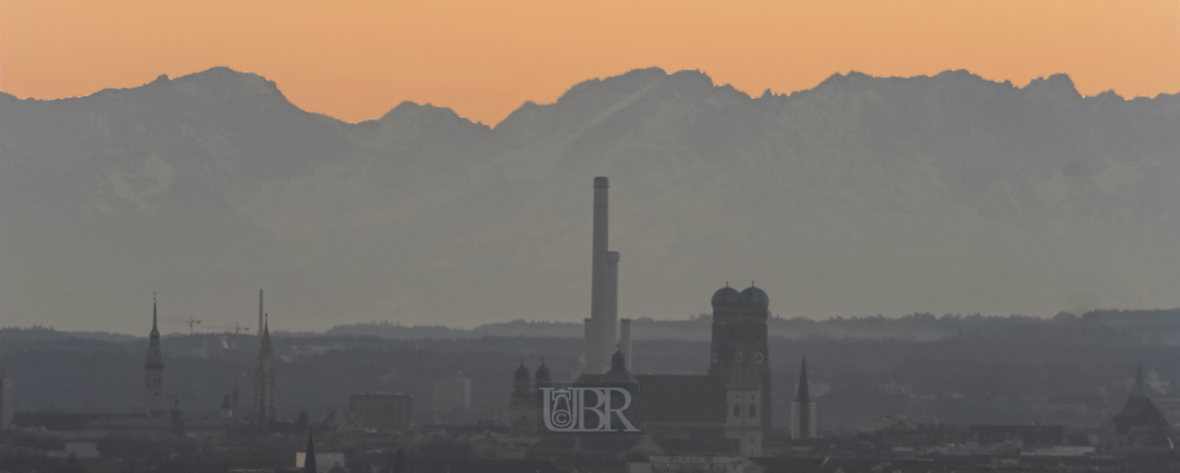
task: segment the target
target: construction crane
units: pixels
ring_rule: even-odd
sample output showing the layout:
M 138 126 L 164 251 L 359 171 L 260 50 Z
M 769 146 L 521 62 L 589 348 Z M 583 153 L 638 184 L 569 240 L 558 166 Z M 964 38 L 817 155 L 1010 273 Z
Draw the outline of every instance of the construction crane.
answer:
M 164 321 L 173 322 L 188 323 L 190 330 L 190 335 L 192 335 L 194 331 L 194 324 L 199 324 L 203 321 L 195 319 L 192 315 L 187 319 L 164 319 Z
M 234 334 L 239 334 L 243 328 L 240 324 L 236 324 L 232 327 L 228 326 L 214 325 L 206 325 L 206 329 L 221 330 L 228 332 L 232 330 Z

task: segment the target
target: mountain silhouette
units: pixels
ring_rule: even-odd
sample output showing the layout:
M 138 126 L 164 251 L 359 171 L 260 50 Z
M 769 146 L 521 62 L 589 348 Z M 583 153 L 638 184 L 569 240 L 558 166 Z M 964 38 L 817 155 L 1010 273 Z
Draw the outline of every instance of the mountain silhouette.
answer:
M 1104 308 L 1180 307 L 1180 97 L 1169 95 L 1127 100 L 1111 92 L 1083 98 L 1066 75 L 1053 75 L 1020 87 L 958 71 L 906 78 L 835 74 L 811 90 L 751 97 L 695 71 L 639 70 L 576 84 L 553 104 L 526 103 L 494 127 L 470 121 L 445 108 L 404 102 L 379 119 L 353 124 L 301 110 L 286 99 L 276 84 L 256 75 L 218 67 L 197 74 L 74 98 L 36 101 L 0 93 L 0 313 L 5 325 L 53 325 L 68 329 L 143 332 L 149 293 L 160 291 L 162 313 L 204 319 L 206 327 L 255 324 L 257 289 L 264 286 L 276 329 L 314 329 L 373 320 L 465 326 L 518 319 L 577 321 L 589 314 L 591 179 L 599 174 L 611 177 L 611 247 L 620 251 L 620 316 L 676 319 L 708 311 L 708 296 L 723 283 L 753 280 L 770 294 L 772 313 L 789 317 L 947 312 L 1044 315 Z

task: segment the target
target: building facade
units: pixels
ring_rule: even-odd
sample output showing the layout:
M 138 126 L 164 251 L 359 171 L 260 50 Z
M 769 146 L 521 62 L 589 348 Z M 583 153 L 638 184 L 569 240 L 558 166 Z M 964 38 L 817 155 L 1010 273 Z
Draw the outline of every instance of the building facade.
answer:
M 365 393 L 351 395 L 349 401 L 349 413 L 350 419 L 358 428 L 390 432 L 405 431 L 411 429 L 412 397 L 408 395 L 395 393 Z
M 435 383 L 433 391 L 433 410 L 436 412 L 446 413 L 470 409 L 471 403 L 471 383 L 469 378 L 459 375 L 444 378 Z

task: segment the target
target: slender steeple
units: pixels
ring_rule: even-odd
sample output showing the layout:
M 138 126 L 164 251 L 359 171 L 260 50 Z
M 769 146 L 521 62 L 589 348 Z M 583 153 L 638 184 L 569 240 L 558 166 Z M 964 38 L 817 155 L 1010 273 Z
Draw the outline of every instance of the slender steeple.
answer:
M 791 406 L 791 418 L 790 433 L 793 440 L 817 438 L 817 415 L 816 404 L 812 400 L 810 396 L 806 364 L 806 358 L 802 360 L 796 397 Z
M 162 360 L 162 352 L 160 348 L 160 335 L 158 329 L 158 314 L 156 297 L 153 293 L 153 310 L 152 329 L 149 335 L 149 345 L 145 357 L 145 411 L 151 417 L 162 417 L 165 411 L 165 404 L 163 394 L 162 378 L 164 367 Z
M 802 361 L 798 384 L 797 392 L 795 402 L 802 403 L 811 403 L 807 374 L 806 360 L 805 356 Z
M 309 426 L 308 433 L 308 439 L 304 462 L 303 473 L 317 473 L 314 445 L 313 442 L 313 428 Z
M 274 359 L 274 351 L 269 334 L 268 319 L 268 314 L 265 314 L 263 323 L 255 379 L 255 395 L 254 404 L 256 412 L 255 422 L 259 425 L 268 425 L 274 420 L 275 414 L 275 377 L 276 365 Z
M 157 303 L 156 296 L 157 295 L 153 294 L 153 312 L 152 329 L 150 333 L 150 344 L 154 347 L 158 347 L 159 339 L 159 334 L 157 320 Z
M 1128 397 L 1141 398 L 1147 397 L 1144 374 L 1142 364 L 1138 364 L 1134 382 L 1131 392 Z

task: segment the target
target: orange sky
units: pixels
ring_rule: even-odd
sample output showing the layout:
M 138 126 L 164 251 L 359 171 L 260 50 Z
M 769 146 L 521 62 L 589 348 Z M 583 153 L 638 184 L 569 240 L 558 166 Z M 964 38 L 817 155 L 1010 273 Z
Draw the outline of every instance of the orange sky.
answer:
M 472 119 L 495 124 L 526 100 L 550 103 L 577 81 L 618 74 L 634 68 L 658 66 L 667 70 L 698 69 L 755 96 L 767 88 L 783 93 L 813 86 L 832 73 L 856 70 L 876 75 L 917 75 L 964 67 L 986 78 L 1024 84 L 1036 77 L 1066 71 L 1085 95 L 1112 89 L 1125 96 L 1180 92 L 1180 1 L 1174 0 L 550 0 L 407 1 L 239 0 L 163 1 L 156 0 L 8 0 L 0 3 L 0 90 L 21 97 L 50 98 L 88 94 L 103 88 L 137 86 L 165 73 L 174 77 L 221 65 L 271 78 L 297 106 L 352 121 L 377 118 L 403 100 L 447 106 Z

